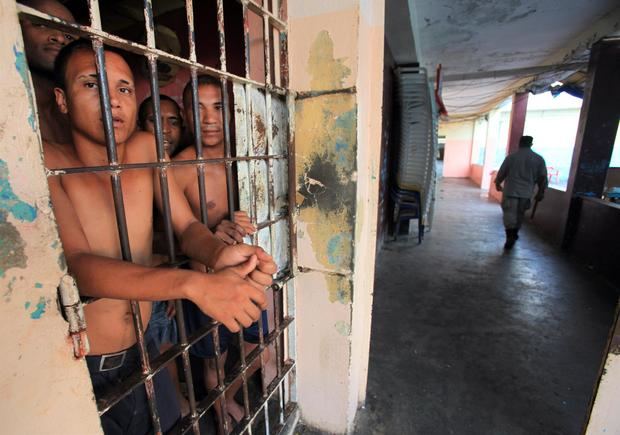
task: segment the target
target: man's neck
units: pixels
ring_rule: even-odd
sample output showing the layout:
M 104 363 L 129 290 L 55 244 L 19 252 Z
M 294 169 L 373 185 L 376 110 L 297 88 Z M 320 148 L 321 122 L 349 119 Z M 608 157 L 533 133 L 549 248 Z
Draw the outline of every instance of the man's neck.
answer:
M 225 153 L 224 152 L 224 143 L 219 143 L 221 144 L 210 146 L 204 146 L 203 144 L 203 156 L 206 158 L 223 158 Z
M 79 160 L 85 166 L 104 166 L 109 164 L 107 151 L 107 147 L 103 144 L 97 143 L 84 136 L 74 131 L 72 133 L 75 150 Z M 125 143 L 121 144 L 116 143 L 118 163 L 123 163 L 125 154 Z

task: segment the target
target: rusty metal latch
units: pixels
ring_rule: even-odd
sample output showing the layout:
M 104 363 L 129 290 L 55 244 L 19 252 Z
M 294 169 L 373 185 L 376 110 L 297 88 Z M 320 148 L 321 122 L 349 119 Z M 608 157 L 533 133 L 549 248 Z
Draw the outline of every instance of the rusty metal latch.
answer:
M 80 298 L 78 289 L 74 279 L 71 275 L 67 274 L 62 277 L 59 288 L 60 290 L 60 300 L 63 311 L 69 323 L 69 336 L 72 340 L 75 358 L 81 359 L 89 353 L 90 349 L 88 338 L 86 332 L 86 322 L 84 314 L 83 305 Z

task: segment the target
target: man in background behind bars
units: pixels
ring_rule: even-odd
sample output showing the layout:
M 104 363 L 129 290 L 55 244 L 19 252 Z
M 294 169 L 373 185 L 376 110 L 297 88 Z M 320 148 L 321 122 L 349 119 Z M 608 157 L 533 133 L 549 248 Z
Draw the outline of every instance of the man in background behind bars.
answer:
M 133 263 L 121 261 L 122 257 L 109 173 L 101 172 L 48 177 L 52 203 L 69 271 L 75 278 L 82 296 L 100 298 L 85 307 L 91 351 L 86 360 L 98 399 L 140 368 L 139 353 L 128 300 L 139 301 L 142 325 L 148 325 L 152 301 L 185 298 L 190 300 L 206 313 L 235 331 L 254 322 L 266 306 L 265 287 L 271 284 L 276 267 L 271 257 L 259 248 L 242 244 L 226 246 L 194 217 L 172 174 L 168 174 L 173 227 L 184 253 L 216 271 L 209 274 L 185 270 L 147 267 L 152 263 L 152 237 L 153 199 L 162 209 L 157 169 L 144 168 L 124 171 L 121 176 L 127 226 Z M 71 126 L 72 145 L 66 153 L 45 142 L 44 155 L 46 168 L 86 167 L 108 164 L 95 61 L 90 42 L 82 40 L 68 45 L 59 53 L 55 67 L 57 104 L 62 113 L 68 114 Z M 116 52 L 106 49 L 105 60 L 114 133 L 119 163 L 157 162 L 153 135 L 136 130 L 136 100 L 133 74 L 125 60 Z M 108 434 L 144 434 L 153 432 L 144 386 L 135 389 L 101 417 L 103 429 Z M 166 431 L 172 428 L 180 416 L 175 393 L 166 370 L 162 370 L 153 379 L 162 429 Z M 156 346 L 147 340 L 147 347 L 151 357 L 157 354 Z
M 498 191 L 503 192 L 502 204 L 503 218 L 506 234 L 504 249 L 511 250 L 518 238 L 518 232 L 522 224 L 525 213 L 530 207 L 535 185 L 538 185 L 535 201 L 542 201 L 548 180 L 545 160 L 538 154 L 532 151 L 533 138 L 529 136 L 521 136 L 519 143 L 519 149 L 505 158 L 497 174 L 495 184 Z
M 55 102 L 53 72 L 54 62 L 60 50 L 74 39 L 71 34 L 39 24 L 35 24 L 27 18 L 21 18 L 20 22 L 23 36 L 26 55 L 32 78 L 36 99 L 40 130 L 42 138 L 45 141 L 57 144 L 67 144 L 71 141 L 69 121 L 67 116 L 60 112 Z M 56 0 L 20 0 L 20 3 L 69 22 L 75 22 L 74 17 L 68 9 Z
M 234 211 L 234 222 L 229 220 L 231 215 L 228 205 L 226 170 L 226 163 L 212 163 L 205 166 L 205 185 L 208 213 L 208 224 L 216 236 L 229 245 L 242 244 L 244 236 L 254 234 L 256 229 L 245 211 Z M 203 156 L 207 158 L 223 158 L 225 154 L 222 93 L 219 79 L 206 75 L 199 75 L 197 79 L 198 85 L 198 116 Z M 216 361 L 214 342 L 211 335 L 206 336 L 191 349 L 192 354 L 204 360 L 205 382 L 208 390 L 213 390 L 218 384 L 217 363 L 224 367 L 229 346 L 236 337 L 226 328 L 221 325 L 219 330 L 220 352 L 220 362 Z M 174 167 L 175 178 L 187 198 L 195 216 L 200 216 L 200 206 L 199 191 L 195 168 L 187 166 Z M 185 303 L 186 322 L 189 330 L 194 331 L 211 322 L 210 318 L 191 304 Z M 226 392 L 227 412 L 236 423 L 244 417 L 243 408 L 233 399 L 241 384 L 239 378 Z M 250 327 L 243 330 L 245 352 L 248 354 L 257 347 L 260 340 L 258 323 L 254 322 Z M 194 114 L 192 102 L 191 80 L 183 90 L 183 103 L 189 130 L 194 135 Z M 189 146 L 174 158 L 180 161 L 196 158 L 195 147 Z M 258 358 L 246 372 L 248 379 L 261 366 Z M 263 336 L 268 334 L 267 312 L 263 311 Z M 267 363 L 270 359 L 269 349 L 263 353 L 263 362 Z M 215 407 L 217 415 L 221 419 L 220 408 Z

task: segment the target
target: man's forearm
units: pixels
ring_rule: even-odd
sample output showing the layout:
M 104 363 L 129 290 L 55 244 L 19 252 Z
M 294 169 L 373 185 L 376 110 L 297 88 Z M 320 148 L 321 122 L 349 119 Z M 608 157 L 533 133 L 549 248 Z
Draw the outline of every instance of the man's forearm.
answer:
M 81 253 L 67 258 L 70 273 L 75 277 L 81 294 L 90 297 L 132 300 L 166 300 L 184 298 L 188 298 L 189 290 L 192 282 L 202 279 L 208 279 L 208 276 L 187 270 L 156 268 L 147 267 L 120 260 L 87 253 Z
M 221 251 L 226 245 L 201 223 L 195 222 L 188 227 L 180 236 L 181 250 L 189 257 L 209 267 L 213 267 Z

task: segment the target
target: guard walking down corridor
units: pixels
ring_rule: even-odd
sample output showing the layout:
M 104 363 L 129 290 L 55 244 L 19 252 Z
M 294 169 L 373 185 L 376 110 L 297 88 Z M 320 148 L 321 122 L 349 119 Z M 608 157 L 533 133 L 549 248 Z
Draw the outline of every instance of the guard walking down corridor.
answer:
M 530 208 L 535 184 L 538 188 L 535 198 L 537 202 L 542 200 L 548 183 L 547 176 L 546 163 L 542 156 L 532 151 L 533 140 L 532 136 L 521 136 L 519 143 L 519 149 L 505 158 L 496 177 L 495 184 L 498 191 L 503 192 L 502 204 L 503 219 L 506 232 L 506 241 L 503 249 L 511 250 L 518 238 L 518 232 L 522 224 L 525 212 Z

